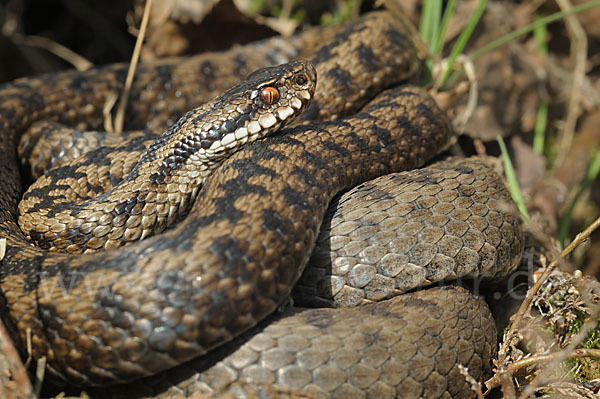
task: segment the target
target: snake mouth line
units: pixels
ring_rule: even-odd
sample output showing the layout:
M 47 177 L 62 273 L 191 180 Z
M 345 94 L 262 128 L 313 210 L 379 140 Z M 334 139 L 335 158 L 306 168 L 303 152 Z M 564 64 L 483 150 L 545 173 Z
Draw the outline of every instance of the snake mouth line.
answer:
M 213 101 L 209 110 L 203 107 L 202 111 L 186 115 L 175 125 L 178 131 L 184 131 L 188 125 L 190 134 L 181 138 L 175 137 L 173 153 L 165 157 L 161 166 L 162 170 L 172 170 L 182 163 L 184 158 L 189 160 L 191 166 L 200 170 L 210 170 L 237 149 L 246 144 L 269 135 L 295 120 L 310 105 L 315 92 L 317 77 L 315 68 L 309 61 L 297 60 L 286 64 L 261 69 L 250 74 L 244 82 L 234 87 Z
M 238 109 L 240 114 L 230 117 L 219 126 L 212 126 L 216 130 L 220 130 L 221 137 L 213 141 L 208 148 L 208 143 L 201 148 L 195 155 L 198 162 L 211 162 L 211 158 L 220 158 L 219 154 L 223 154 L 232 149 L 266 136 L 295 120 L 303 111 L 309 107 L 314 96 L 317 79 L 316 69 L 311 62 L 299 60 L 288 64 L 291 73 L 276 80 L 266 81 L 258 86 L 250 95 L 250 99 L 254 101 L 254 105 L 259 106 L 259 101 L 275 107 L 269 109 L 249 107 L 242 110 Z M 259 70 L 249 75 L 248 79 L 267 73 Z M 203 136 L 203 132 L 199 132 L 199 136 Z M 287 85 L 286 80 L 292 83 Z M 271 68 L 266 68 L 268 72 Z M 273 67 L 280 68 L 283 66 Z

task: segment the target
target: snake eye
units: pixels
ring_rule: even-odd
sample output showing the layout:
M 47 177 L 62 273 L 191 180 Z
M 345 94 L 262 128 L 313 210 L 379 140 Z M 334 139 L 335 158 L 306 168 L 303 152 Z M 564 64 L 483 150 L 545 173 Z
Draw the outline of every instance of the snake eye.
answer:
M 262 89 L 260 93 L 260 97 L 262 101 L 268 105 L 271 105 L 279 100 L 280 94 L 278 90 L 275 88 L 270 86 Z

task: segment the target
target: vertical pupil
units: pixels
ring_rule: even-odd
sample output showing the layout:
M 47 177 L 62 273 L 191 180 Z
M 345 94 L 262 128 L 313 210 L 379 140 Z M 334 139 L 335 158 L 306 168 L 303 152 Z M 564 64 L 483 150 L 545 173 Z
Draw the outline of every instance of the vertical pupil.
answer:
M 261 92 L 260 97 L 266 104 L 270 105 L 276 102 L 279 98 L 279 94 L 278 90 L 273 87 L 265 87 Z

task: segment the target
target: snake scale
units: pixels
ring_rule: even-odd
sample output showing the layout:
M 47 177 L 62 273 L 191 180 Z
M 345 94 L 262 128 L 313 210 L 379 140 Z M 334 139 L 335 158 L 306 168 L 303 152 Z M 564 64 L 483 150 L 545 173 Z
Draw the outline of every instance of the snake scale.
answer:
M 245 147 L 227 159 L 205 181 L 186 218 L 159 235 L 117 249 L 87 254 L 52 253 L 29 244 L 17 223 L 17 207 L 23 191 L 16 149 L 21 137 L 53 123 L 80 137 L 102 128 L 102 108 L 108 94 L 119 90 L 127 66 L 116 65 L 18 80 L 0 88 L 0 237 L 7 240 L 0 276 L 2 318 L 21 345 L 31 338 L 33 359 L 47 358 L 47 372 L 56 378 L 83 385 L 115 384 L 162 372 L 156 376 L 97 392 L 98 396 L 138 397 L 160 393 L 165 397 L 182 397 L 200 392 L 278 397 L 310 394 L 319 397 L 467 397 L 472 395 L 457 365 L 465 365 L 476 379 L 488 371 L 495 344 L 495 328 L 484 301 L 459 287 L 433 288 L 397 296 L 401 292 L 448 277 L 505 275 L 517 265 L 524 245 L 519 223 L 499 176 L 479 160 L 452 160 L 415 171 L 389 174 L 422 166 L 446 147 L 452 130 L 445 115 L 422 89 L 405 85 L 381 91 L 412 75 L 417 70 L 416 52 L 405 28 L 385 12 L 375 12 L 343 26 L 310 30 L 288 40 L 274 39 L 218 53 L 139 67 L 128 108 L 128 129 L 162 130 L 176 121 L 176 116 L 216 96 L 252 70 L 298 58 L 308 58 L 316 67 L 318 83 L 314 98 L 301 123 Z M 288 296 L 308 261 L 307 269 L 294 295 L 298 303 L 315 302 L 336 306 L 363 304 L 352 309 L 289 309 L 254 328 Z M 25 158 L 39 158 L 42 150 L 31 150 Z M 335 194 L 367 181 L 341 197 Z M 337 206 L 326 211 L 332 198 Z M 306 283 L 315 275 L 316 285 Z M 380 303 L 366 303 L 392 297 Z

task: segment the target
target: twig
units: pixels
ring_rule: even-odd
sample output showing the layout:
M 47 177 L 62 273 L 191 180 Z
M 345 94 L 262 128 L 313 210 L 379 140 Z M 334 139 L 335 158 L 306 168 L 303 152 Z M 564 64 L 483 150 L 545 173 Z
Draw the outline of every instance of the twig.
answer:
M 464 110 L 454 118 L 452 122 L 455 129 L 461 131 L 474 113 L 477 105 L 479 92 L 477 76 L 476 75 L 474 65 L 469 57 L 464 54 L 459 54 L 456 59 L 456 63 L 463 66 L 469 82 L 469 93 L 467 103 Z M 436 90 L 440 90 L 440 86 L 437 83 L 441 74 L 445 72 L 449 65 L 449 59 L 446 58 L 433 65 L 432 72 L 432 81 L 437 82 L 433 84 Z
M 585 74 L 582 89 L 582 106 L 584 106 L 586 110 L 595 109 L 600 105 L 600 94 L 592 82 L 592 80 Z M 546 58 L 544 61 L 544 70 L 553 78 L 558 80 L 557 86 L 562 86 L 569 83 L 571 77 L 569 73 L 570 71 L 565 69 L 552 58 Z M 590 59 L 585 63 L 590 65 Z
M 6 238 L 0 238 L 0 261 L 3 260 L 6 253 Z
M 146 2 L 140 28 L 140 31 L 136 41 L 135 47 L 129 67 L 128 72 L 122 94 L 118 104 L 113 131 L 116 132 L 121 132 L 123 128 L 126 107 L 137 65 L 139 58 L 149 19 L 151 6 L 152 6 L 152 0 L 146 0 Z
M 113 91 L 106 96 L 102 110 L 104 123 L 104 129 L 108 132 L 114 132 L 114 127 L 112 115 L 111 111 L 114 105 L 119 97 L 117 92 Z
M 33 351 L 32 346 L 32 332 L 31 327 L 27 327 L 26 330 L 26 344 L 27 358 L 25 362 L 25 367 L 28 368 L 33 359 L 32 355 Z
M 515 362 L 507 366 L 505 370 L 501 373 L 497 373 L 493 378 L 486 383 L 486 387 L 489 381 L 494 380 L 499 385 L 506 386 L 506 382 L 501 376 L 509 376 L 513 375 L 522 369 L 535 365 L 547 363 L 557 364 L 567 359 L 572 359 L 590 357 L 600 357 L 600 349 L 594 349 L 582 348 L 578 349 L 566 348 L 560 351 L 543 355 L 534 355 Z M 522 398 L 527 398 L 537 387 L 531 386 L 534 384 L 525 387 Z M 549 369 L 554 369 L 553 367 L 549 367 Z
M 590 331 L 596 326 L 597 322 L 595 317 L 588 319 L 579 332 L 572 340 L 567 347 L 557 352 L 547 355 L 539 355 L 540 362 L 544 361 L 549 363 L 547 367 L 537 376 L 535 383 L 532 383 L 524 388 L 520 399 L 525 399 L 531 396 L 536 391 L 538 386 L 545 382 L 547 374 L 557 369 L 558 365 L 562 362 L 570 358 L 596 357 L 600 357 L 600 349 L 593 349 L 583 348 L 575 349 L 575 347 L 584 341 Z M 531 358 L 538 358 L 538 356 L 532 356 Z
M 475 60 L 494 49 L 503 45 L 515 39 L 520 36 L 530 32 L 540 26 L 546 25 L 577 13 L 596 7 L 600 6 L 600 1 L 597 0 L 593 1 L 589 1 L 578 5 L 566 12 L 564 11 L 559 12 L 543 17 L 524 27 L 511 32 L 483 46 L 472 54 L 471 58 Z
M 506 369 L 512 374 L 523 368 L 542 363 L 546 363 L 554 361 L 558 358 L 563 362 L 562 356 L 563 358 L 565 350 L 543 355 L 534 355 L 515 362 L 511 364 Z M 571 359 L 589 357 L 600 357 L 600 349 L 581 348 L 570 351 L 566 357 Z
M 533 298 L 537 293 L 543 284 L 557 265 L 560 260 L 563 259 L 573 251 L 577 247 L 586 240 L 587 240 L 593 231 L 600 227 L 600 216 L 589 226 L 582 232 L 579 233 L 575 238 L 561 253 L 558 258 L 551 262 L 544 272 L 531 288 L 527 296 L 521 305 L 517 313 L 514 321 L 509 331 L 509 334 L 518 328 L 524 315 L 525 310 L 530 304 Z
M 543 284 L 547 279 L 558 264 L 558 262 L 572 252 L 575 248 L 588 239 L 592 232 L 596 230 L 600 225 L 600 216 L 589 226 L 582 232 L 579 233 L 575 238 L 561 253 L 558 258 L 554 260 L 547 266 L 542 274 L 528 292 L 526 297 L 522 303 L 514 317 L 513 321 L 509 330 L 506 334 L 507 340 L 517 336 L 517 331 L 525 314 L 530 307 L 533 299 Z M 485 382 L 488 391 L 500 385 L 499 374 L 506 369 L 504 365 L 506 358 L 506 350 L 499 356 L 498 363 L 500 370 L 491 378 Z M 570 351 L 574 350 L 571 347 Z M 581 329 L 583 333 L 584 328 Z
M 458 364 L 458 368 L 461 375 L 462 374 L 465 379 L 466 382 L 471 385 L 471 390 L 476 394 L 478 399 L 482 399 L 484 398 L 481 387 L 480 383 L 472 377 L 469 373 L 468 368 L 460 364 Z
M 0 374 L 0 398 L 33 398 L 33 389 L 26 370 L 21 360 L 20 355 L 2 322 L 0 320 Z
M 81 56 L 64 46 L 48 38 L 34 35 L 25 35 L 14 33 L 10 37 L 15 44 L 41 48 L 49 52 L 71 64 L 78 70 L 83 71 L 89 69 L 93 64 L 93 63 Z
M 557 155 L 556 164 L 558 165 L 563 162 L 572 142 L 577 120 L 580 113 L 581 90 L 585 77 L 585 66 L 588 46 L 586 34 L 578 20 L 574 15 L 565 16 L 565 22 L 570 39 L 571 61 L 574 62 L 572 76 L 572 86 L 568 104 L 567 113 L 561 135 L 558 141 L 558 146 L 559 150 Z M 565 12 L 569 11 L 573 8 L 570 0 L 556 0 L 562 11 Z
M 505 369 L 497 374 L 499 377 L 499 382 L 504 398 L 509 399 L 517 399 L 517 393 L 512 380 L 511 375 Z M 491 391 L 487 390 L 486 393 Z
M 36 370 L 36 380 L 34 390 L 36 396 L 34 397 L 39 397 L 41 392 L 42 386 L 44 380 L 45 372 L 45 368 L 47 360 L 45 356 L 38 360 Z
M 284 19 L 285 20 L 290 19 L 292 12 L 294 4 L 294 0 L 283 0 L 282 2 L 280 15 L 279 16 L 280 19 Z

